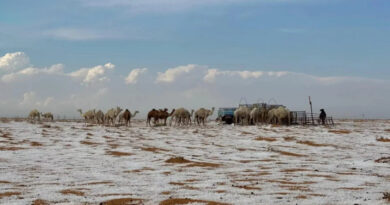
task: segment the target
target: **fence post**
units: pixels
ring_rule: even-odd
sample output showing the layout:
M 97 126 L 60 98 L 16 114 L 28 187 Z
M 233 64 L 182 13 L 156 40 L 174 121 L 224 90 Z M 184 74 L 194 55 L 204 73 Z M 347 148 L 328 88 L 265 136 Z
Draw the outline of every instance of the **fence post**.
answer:
M 312 105 L 311 97 L 309 95 L 309 100 L 311 112 L 312 124 L 313 126 L 314 124 L 314 118 L 313 114 Z

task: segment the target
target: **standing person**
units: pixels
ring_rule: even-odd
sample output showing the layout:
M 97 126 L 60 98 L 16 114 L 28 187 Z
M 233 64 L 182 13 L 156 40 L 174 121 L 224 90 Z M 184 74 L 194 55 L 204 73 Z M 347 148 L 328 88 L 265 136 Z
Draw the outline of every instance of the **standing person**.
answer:
M 325 111 L 323 110 L 325 109 L 320 109 L 321 112 L 319 117 L 322 122 L 323 125 L 325 125 L 326 115 Z

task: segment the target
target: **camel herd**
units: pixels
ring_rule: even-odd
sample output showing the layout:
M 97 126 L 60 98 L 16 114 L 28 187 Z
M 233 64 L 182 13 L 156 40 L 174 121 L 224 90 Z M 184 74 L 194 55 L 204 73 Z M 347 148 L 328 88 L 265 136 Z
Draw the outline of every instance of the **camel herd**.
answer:
M 259 107 L 255 107 L 251 109 L 243 106 L 235 110 L 234 115 L 234 120 L 235 124 L 237 124 L 241 123 L 242 125 L 247 124 L 253 124 L 255 125 L 260 123 L 279 124 L 289 125 L 291 124 L 291 120 L 290 111 L 286 108 L 281 106 L 273 108 Z
M 204 108 L 201 108 L 196 111 L 192 110 L 190 111 L 181 107 L 182 108 L 173 109 L 169 113 L 167 108 L 163 109 L 153 109 L 148 112 L 146 122 L 146 126 L 159 125 L 167 125 L 168 118 L 170 118 L 169 125 L 180 126 L 191 125 L 191 123 L 199 125 L 205 125 L 207 118 L 213 115 L 215 108 L 208 109 Z M 245 106 L 241 106 L 234 111 L 233 122 L 236 124 L 246 125 L 263 123 L 280 124 L 290 125 L 291 120 L 290 111 L 284 107 L 279 107 L 268 109 L 264 107 L 258 107 L 250 108 Z M 131 126 L 131 119 L 135 117 L 139 112 L 138 110 L 132 113 L 127 109 L 124 110 L 119 107 L 109 109 L 105 114 L 102 110 L 95 110 L 95 109 L 84 112 L 80 109 L 77 110 L 86 123 L 92 123 L 102 125 L 107 125 L 111 126 L 120 125 Z M 43 114 L 35 109 L 30 112 L 28 118 L 33 121 L 40 120 L 41 115 L 45 119 L 53 121 L 53 114 L 49 112 Z
M 122 112 L 122 109 L 119 107 L 115 107 L 117 108 L 113 108 L 109 109 L 105 114 L 103 111 L 99 110 L 96 111 L 95 109 L 91 110 L 89 110 L 83 113 L 81 109 L 77 110 L 84 119 L 86 123 L 93 123 L 103 125 L 116 125 L 116 122 L 123 123 L 127 126 L 130 126 L 131 118 L 134 118 L 139 111 L 135 111 L 134 114 L 130 114 L 132 113 L 127 109 Z
M 42 115 L 43 119 L 49 120 L 53 121 L 54 119 L 53 114 L 50 112 L 45 113 L 41 113 L 36 109 L 32 110 L 29 114 L 28 119 L 33 121 L 37 120 L 41 120 L 40 119 Z

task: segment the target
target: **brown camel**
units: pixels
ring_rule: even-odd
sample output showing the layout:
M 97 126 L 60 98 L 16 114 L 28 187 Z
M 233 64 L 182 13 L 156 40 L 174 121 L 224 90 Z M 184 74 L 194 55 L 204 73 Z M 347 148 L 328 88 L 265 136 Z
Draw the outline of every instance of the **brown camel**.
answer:
M 151 126 L 150 121 L 153 118 L 154 125 L 155 123 L 156 125 L 159 120 L 164 120 L 164 125 L 166 125 L 166 122 L 167 118 L 173 114 L 175 110 L 173 109 L 171 113 L 168 113 L 168 109 L 166 107 L 164 110 L 160 110 L 152 109 L 148 114 L 146 124 L 147 126 Z
M 165 108 L 164 110 L 160 110 L 159 120 L 163 120 L 164 122 L 164 126 L 166 126 L 167 118 L 171 116 L 175 111 L 175 109 L 173 109 L 171 113 L 168 113 L 168 109 Z

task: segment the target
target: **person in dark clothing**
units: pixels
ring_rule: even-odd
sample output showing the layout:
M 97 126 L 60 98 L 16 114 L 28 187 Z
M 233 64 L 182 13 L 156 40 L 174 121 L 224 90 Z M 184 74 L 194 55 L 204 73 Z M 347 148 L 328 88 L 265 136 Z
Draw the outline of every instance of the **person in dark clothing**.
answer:
M 323 125 L 325 125 L 326 115 L 325 111 L 323 110 L 325 109 L 320 109 L 321 112 L 319 117 Z

